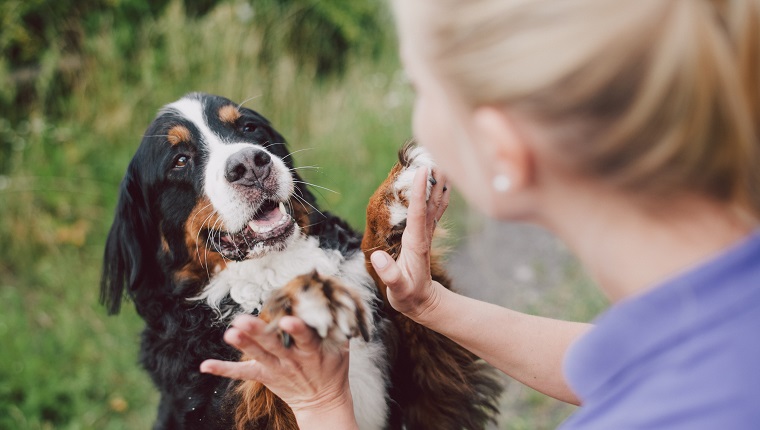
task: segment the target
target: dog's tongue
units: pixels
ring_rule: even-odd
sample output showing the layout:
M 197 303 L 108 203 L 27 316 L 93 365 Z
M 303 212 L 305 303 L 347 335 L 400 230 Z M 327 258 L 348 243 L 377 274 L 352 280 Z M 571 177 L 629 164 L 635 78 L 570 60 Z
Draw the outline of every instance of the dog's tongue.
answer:
M 249 222 L 249 226 L 255 231 L 259 229 L 264 227 L 268 227 L 276 224 L 281 223 L 281 221 L 286 215 L 284 204 L 280 203 L 279 205 L 274 207 L 274 208 L 259 215 Z

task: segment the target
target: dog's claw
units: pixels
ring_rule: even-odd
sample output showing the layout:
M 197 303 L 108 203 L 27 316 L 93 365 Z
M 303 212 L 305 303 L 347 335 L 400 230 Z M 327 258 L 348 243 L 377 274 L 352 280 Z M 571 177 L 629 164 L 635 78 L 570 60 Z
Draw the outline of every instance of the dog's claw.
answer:
M 281 340 L 283 345 L 286 349 L 290 348 L 292 345 L 292 338 L 289 333 L 283 331 L 283 332 L 280 333 Z
M 361 334 L 364 341 L 369 342 L 370 340 L 370 336 L 369 331 L 366 325 L 362 322 L 360 322 L 359 325 L 359 329 Z

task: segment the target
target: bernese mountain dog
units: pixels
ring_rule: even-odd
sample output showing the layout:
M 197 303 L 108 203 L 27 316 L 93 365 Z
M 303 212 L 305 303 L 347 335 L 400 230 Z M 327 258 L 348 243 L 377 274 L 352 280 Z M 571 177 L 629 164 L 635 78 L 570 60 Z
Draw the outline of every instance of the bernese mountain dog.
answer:
M 147 130 L 122 180 L 114 221 L 106 242 L 100 299 L 111 314 L 118 313 L 124 296 L 131 300 L 146 324 L 141 337 L 140 361 L 161 393 L 155 429 L 256 429 L 281 430 L 297 428 L 289 407 L 264 387 L 254 382 L 240 382 L 198 372 L 203 359 L 239 360 L 245 358 L 223 341 L 223 333 L 234 315 L 248 313 L 272 320 L 286 314 L 300 317 L 326 341 L 343 343 L 350 337 L 350 384 L 360 429 L 482 429 L 494 418 L 501 380 L 487 364 L 448 339 L 409 320 L 386 304 L 384 288 L 368 261 L 369 253 L 382 248 L 397 257 L 405 224 L 407 197 L 416 168 L 432 169 L 434 163 L 423 149 L 408 144 L 399 152 L 399 161 L 368 203 L 366 233 L 360 234 L 339 218 L 321 209 L 300 175 L 283 138 L 262 115 L 219 96 L 193 93 L 163 107 Z M 446 285 L 450 283 L 438 262 L 433 263 L 434 278 Z

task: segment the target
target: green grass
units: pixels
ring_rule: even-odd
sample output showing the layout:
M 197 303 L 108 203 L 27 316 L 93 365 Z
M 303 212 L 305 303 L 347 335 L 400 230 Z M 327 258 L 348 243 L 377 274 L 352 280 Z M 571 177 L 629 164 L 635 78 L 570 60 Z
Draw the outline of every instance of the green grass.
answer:
M 0 177 L 0 316 L 0 429 L 149 429 L 155 415 L 157 396 L 148 378 L 136 362 L 141 321 L 127 305 L 118 317 L 108 317 L 98 302 L 98 284 L 104 238 L 111 221 L 118 185 L 141 136 L 159 107 L 195 90 L 225 95 L 265 114 L 286 137 L 299 165 L 320 167 L 301 171 L 308 181 L 336 192 L 317 189 L 322 207 L 342 216 L 363 230 L 365 202 L 395 161 L 397 148 L 410 136 L 411 95 L 400 72 L 392 42 L 379 61 L 352 59 L 342 78 L 318 80 L 285 57 L 260 65 L 257 55 L 262 35 L 232 3 L 221 5 L 202 18 L 187 18 L 180 1 L 173 1 L 162 15 L 135 24 L 141 47 L 128 57 L 119 52 L 119 34 L 107 28 L 85 40 L 85 53 L 70 96 L 31 107 L 24 121 L 14 126 L 0 117 L 0 135 L 14 149 L 0 165 L 9 167 Z M 544 428 L 544 414 L 553 406 L 529 393 L 518 395 L 512 428 Z M 43 74 L 37 88 L 43 93 L 52 85 Z M 59 55 L 52 47 L 49 57 L 53 62 Z M 65 113 L 49 117 L 51 111 Z M 367 37 L 391 37 L 385 34 Z

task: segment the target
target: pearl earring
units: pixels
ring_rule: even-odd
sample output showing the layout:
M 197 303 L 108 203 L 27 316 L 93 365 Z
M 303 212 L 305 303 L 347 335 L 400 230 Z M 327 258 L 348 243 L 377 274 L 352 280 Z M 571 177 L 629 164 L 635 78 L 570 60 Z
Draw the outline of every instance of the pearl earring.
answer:
M 500 174 L 493 177 L 492 186 L 495 191 L 502 193 L 509 191 L 512 185 L 511 179 L 507 176 L 503 174 Z

